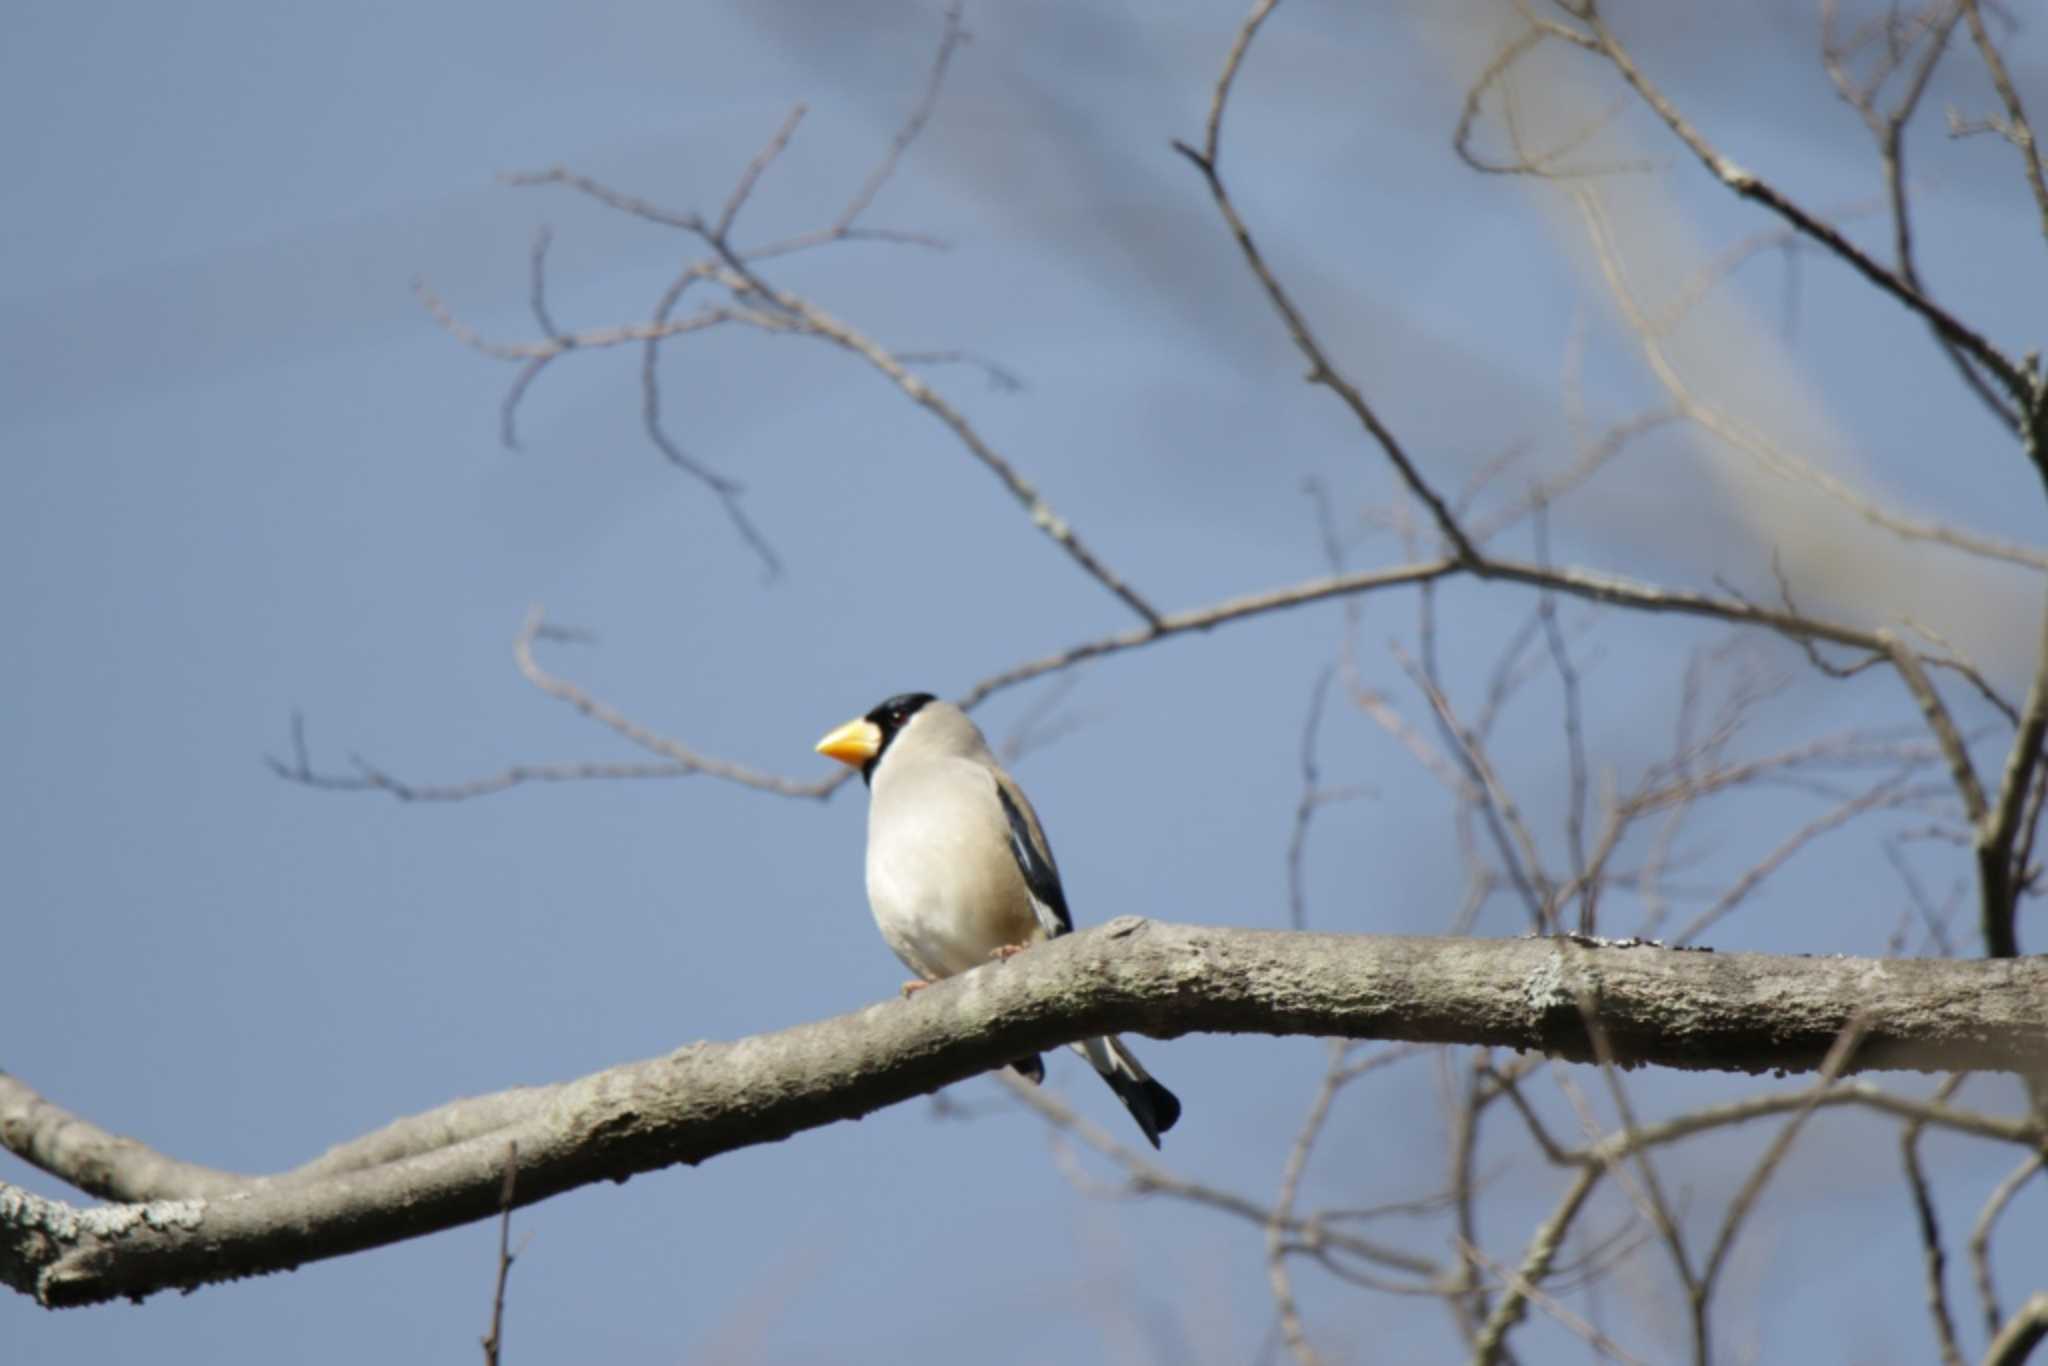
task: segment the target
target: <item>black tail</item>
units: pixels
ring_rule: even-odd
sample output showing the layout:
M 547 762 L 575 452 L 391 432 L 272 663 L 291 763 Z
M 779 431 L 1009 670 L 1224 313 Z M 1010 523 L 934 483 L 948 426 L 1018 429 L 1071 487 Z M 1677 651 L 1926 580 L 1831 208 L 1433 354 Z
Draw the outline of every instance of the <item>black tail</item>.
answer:
M 1161 1134 L 1171 1129 L 1181 1116 L 1181 1103 L 1172 1092 L 1152 1078 L 1120 1039 L 1112 1038 L 1088 1041 L 1079 1047 L 1130 1112 L 1153 1147 L 1159 1148 Z
M 1181 1103 L 1171 1091 L 1150 1077 L 1137 1080 L 1113 1073 L 1105 1073 L 1104 1078 L 1116 1092 L 1155 1149 L 1160 1148 L 1160 1135 L 1173 1127 L 1180 1117 Z

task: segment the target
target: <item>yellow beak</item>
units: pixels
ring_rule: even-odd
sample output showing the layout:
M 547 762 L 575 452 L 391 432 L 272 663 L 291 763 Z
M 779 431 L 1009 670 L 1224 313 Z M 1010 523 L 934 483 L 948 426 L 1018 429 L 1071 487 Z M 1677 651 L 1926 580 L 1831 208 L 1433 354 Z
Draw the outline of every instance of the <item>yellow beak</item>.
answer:
M 864 718 L 857 718 L 838 727 L 822 738 L 815 746 L 816 752 L 858 769 L 876 757 L 882 745 L 882 735 L 878 725 Z

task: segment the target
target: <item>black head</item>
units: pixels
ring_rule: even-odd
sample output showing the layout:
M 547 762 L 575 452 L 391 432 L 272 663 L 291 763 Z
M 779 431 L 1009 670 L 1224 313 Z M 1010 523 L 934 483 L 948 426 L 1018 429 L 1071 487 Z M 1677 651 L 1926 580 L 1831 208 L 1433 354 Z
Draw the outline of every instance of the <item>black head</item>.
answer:
M 933 694 L 922 692 L 913 692 L 895 695 L 879 703 L 865 715 L 865 719 L 874 724 L 880 733 L 880 744 L 874 756 L 860 769 L 864 782 L 871 781 L 873 770 L 903 727 L 927 705 L 937 700 Z

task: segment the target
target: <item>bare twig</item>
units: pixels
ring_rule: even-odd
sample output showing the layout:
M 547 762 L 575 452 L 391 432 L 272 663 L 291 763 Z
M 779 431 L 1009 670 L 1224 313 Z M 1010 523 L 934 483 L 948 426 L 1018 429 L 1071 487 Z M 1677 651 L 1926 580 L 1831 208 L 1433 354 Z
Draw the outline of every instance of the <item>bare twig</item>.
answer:
M 1072 714 L 1060 715 L 1060 709 L 1082 681 L 1077 673 L 1057 675 L 1053 683 L 1040 691 L 1011 726 L 998 748 L 1005 765 L 1013 766 L 1029 754 L 1048 747 L 1079 729 L 1086 722 L 1084 717 Z
M 1966 814 L 1973 824 L 1985 822 L 1988 803 L 1983 788 L 1976 774 L 1965 743 L 1938 691 L 1932 685 L 1918 658 L 1889 631 L 1880 631 L 1878 638 L 1923 714 L 1929 729 L 1939 743 Z
M 662 334 L 686 289 L 709 276 L 711 267 L 702 261 L 684 269 L 659 297 L 649 325 L 655 331 L 643 340 L 640 373 L 642 426 L 651 444 L 670 462 L 694 476 L 712 490 L 735 529 L 761 560 L 768 578 L 778 578 L 783 570 L 781 558 L 745 510 L 741 498 L 744 488 L 739 482 L 710 468 L 686 452 L 667 428 L 663 419 L 663 390 L 660 379 L 659 362 L 666 336 Z
M 1164 1196 L 1232 1215 L 1264 1230 L 1273 1222 L 1272 1209 L 1256 1200 L 1182 1175 L 1163 1166 L 1154 1156 L 1125 1144 L 1083 1117 L 1051 1091 L 1032 1085 L 1008 1070 L 991 1074 L 1011 1095 L 1060 1131 L 1069 1134 L 1123 1169 L 1126 1181 L 1117 1194 L 1140 1197 Z M 1429 1291 L 1442 1269 L 1431 1259 L 1330 1226 L 1327 1216 L 1282 1218 L 1282 1230 L 1307 1244 L 1337 1250 L 1364 1263 L 1413 1278 L 1386 1288 Z
M 836 232 L 850 230 L 866 212 L 882 189 L 893 176 L 904 155 L 930 120 L 952 59 L 958 50 L 970 37 L 963 23 L 961 0 L 948 0 L 943 13 L 943 31 L 922 91 L 910 114 L 896 133 L 885 156 L 856 191 L 832 226 Z
M 1035 525 L 1086 572 L 1146 622 L 1157 627 L 1161 615 L 1090 550 L 1067 521 L 1052 508 L 1035 486 L 985 440 L 964 415 L 896 355 L 857 329 L 801 297 L 768 286 L 747 272 L 723 278 L 727 287 L 744 294 L 759 294 L 789 318 L 789 322 L 757 311 L 746 320 L 768 331 L 791 331 L 827 340 L 860 357 L 894 384 L 907 397 L 938 419 L 970 454 L 998 479 Z
M 2006 112 L 2008 139 L 2021 153 L 2024 175 L 2039 214 L 2044 238 L 2048 238 L 2048 175 L 2044 175 L 2042 157 L 2017 89 L 1984 23 L 1978 0 L 1959 0 L 1972 37 Z
M 1995 957 L 2011 957 L 2020 952 L 2015 921 L 2024 868 L 2014 866 L 2013 851 L 2021 829 L 2021 818 L 2048 735 L 2048 607 L 2044 607 L 2044 617 L 2033 677 L 2007 757 L 1995 804 L 1987 810 L 1981 792 L 1971 814 L 1976 824 L 1976 848 L 1982 897 L 1981 925 L 1986 952 Z
M 545 271 L 549 234 L 541 229 L 530 254 L 529 306 L 544 340 L 521 345 L 489 341 L 461 323 L 422 282 L 415 287 L 427 309 L 453 336 L 484 353 L 521 366 L 500 404 L 501 435 L 508 449 L 518 446 L 516 423 L 519 406 L 549 364 L 570 351 L 642 343 L 642 422 L 652 443 L 674 466 L 702 482 L 717 498 L 735 530 L 760 559 L 770 580 L 782 573 L 781 559 L 741 504 L 742 485 L 686 454 L 662 424 L 657 362 L 662 341 L 744 318 L 745 308 L 709 307 L 679 319 L 671 317 L 685 291 L 721 264 L 759 284 L 750 264 L 840 242 L 866 240 L 933 246 L 943 245 L 923 234 L 857 226 L 929 120 L 953 53 L 966 39 L 957 1 L 948 5 L 937 51 L 918 99 L 882 157 L 831 224 L 747 249 L 733 245 L 732 232 L 763 176 L 786 149 L 806 111 L 797 104 L 739 174 L 716 219 L 668 209 L 649 200 L 613 189 L 561 167 L 507 175 L 504 182 L 518 186 L 563 185 L 642 221 L 698 236 L 712 249 L 711 259 L 690 264 L 662 295 L 650 323 L 572 333 L 559 330 L 547 305 Z
M 2044 1338 L 2048 1338 L 2048 1291 L 2036 1291 L 1994 1337 L 1981 1361 L 1983 1366 L 2021 1366 Z
M 1450 1106 L 1449 1194 L 1451 1198 L 1456 1238 L 1475 1247 L 1479 1238 L 1477 1204 L 1479 1193 L 1476 1172 L 1480 1121 L 1487 1104 L 1499 1094 L 1499 1087 L 1491 1085 L 1492 1072 L 1485 1052 L 1475 1055 L 1460 1087 L 1453 1081 L 1453 1057 L 1450 1050 L 1439 1050 L 1437 1060 L 1444 1091 L 1456 1093 Z M 1461 1286 L 1448 1298 L 1454 1321 L 1470 1346 L 1476 1342 L 1491 1312 L 1491 1297 L 1471 1258 L 1460 1258 Z
M 1552 1268 L 1566 1236 L 1601 1177 L 1603 1169 L 1593 1164 L 1582 1165 L 1551 1214 L 1539 1225 L 1515 1273 L 1505 1279 L 1506 1289 L 1474 1343 L 1471 1360 L 1478 1366 L 1493 1366 L 1504 1359 L 1506 1336 L 1526 1315 L 1531 1289 L 1540 1284 Z
M 1706 1309 L 1706 1289 L 1710 1286 L 1714 1268 L 1711 1258 L 1704 1276 L 1696 1271 L 1672 1205 L 1665 1194 L 1648 1146 L 1640 1139 L 1640 1127 L 1619 1070 L 1602 1011 L 1601 993 L 1582 963 L 1575 976 L 1574 1000 L 1619 1120 L 1622 1149 L 1605 1160 L 1608 1170 L 1620 1178 L 1622 1160 L 1631 1159 L 1641 1192 L 1639 1204 L 1664 1245 L 1691 1307 L 1692 1344 L 1696 1366 L 1707 1366 L 1709 1359 L 1709 1330 Z
M 723 240 L 728 238 L 739 213 L 751 195 L 762 174 L 785 149 L 807 111 L 803 103 L 794 105 L 770 140 L 745 167 L 737 181 L 711 233 L 713 237 Z
M 1301 786 L 1291 826 L 1286 859 L 1289 917 L 1293 929 L 1307 928 L 1307 897 L 1305 883 L 1305 864 L 1308 833 L 1315 815 L 1322 807 L 1362 796 L 1362 790 L 1354 787 L 1328 788 L 1321 785 L 1317 756 L 1318 739 L 1335 665 L 1324 667 L 1312 691 L 1299 743 Z
M 1346 573 L 1246 595 L 1162 616 L 1157 623 L 1074 645 L 990 675 L 968 689 L 958 700 L 969 709 L 998 692 L 1085 662 L 1278 611 L 1395 588 L 1426 584 L 1466 572 L 1637 611 L 1702 617 L 1865 650 L 1882 649 L 1877 635 L 1855 627 L 1723 596 L 1659 587 L 1589 570 L 1489 559 L 1476 566 L 1445 559 Z M 638 725 L 569 684 L 529 665 L 530 647 L 520 644 L 521 670 L 533 683 L 676 766 L 522 765 L 473 782 L 432 786 L 404 784 L 371 768 L 348 776 L 322 775 L 303 762 L 266 759 L 277 776 L 312 787 L 384 791 L 405 799 L 444 800 L 494 793 L 532 781 L 565 781 L 609 777 L 663 777 L 702 773 L 782 795 L 825 798 L 847 779 L 844 772 L 814 783 L 801 783 L 707 756 Z M 1960 670 L 1966 667 L 1941 656 L 1926 656 L 1923 664 Z
M 1796 1112 L 1777 1134 L 1730 1203 L 1697 1283 L 1691 1287 L 1695 1304 L 1695 1314 L 1703 1320 L 1707 1310 L 1707 1303 L 1742 1225 L 1808 1119 L 1822 1094 L 1829 1090 L 1850 1063 L 1865 1034 L 1865 1020 L 1856 1016 L 1845 1026 L 1821 1066 L 1819 1074 L 1808 1093 L 1807 1104 Z M 1704 1328 L 1699 1339 L 1704 1343 Z
M 1554 595 L 1539 594 L 1539 613 L 1548 652 L 1559 679 L 1563 711 L 1563 735 L 1568 765 L 1565 829 L 1573 882 L 1580 898 L 1579 933 L 1595 933 L 1596 894 L 1587 874 L 1589 865 L 1585 841 L 1585 823 L 1589 784 L 1580 695 L 1580 679 L 1557 621 Z M 1538 504 L 1535 523 L 1538 563 L 1550 563 L 1548 521 L 1543 504 Z
M 1975 1284 L 1985 1319 L 1987 1334 L 1996 1337 L 2003 1319 L 1998 1300 L 1991 1263 L 1991 1241 L 1997 1222 L 2014 1197 L 2048 1162 L 2048 1148 L 2031 1153 L 1994 1188 L 1975 1220 L 1968 1243 Z
M 547 305 L 545 287 L 545 265 L 547 252 L 552 240 L 552 231 L 544 225 L 536 230 L 530 250 L 530 264 L 529 305 L 537 325 L 544 336 L 550 339 L 558 339 L 562 332 L 554 322 Z
M 1928 936 L 1928 941 L 1941 957 L 1951 956 L 1954 950 L 1942 915 L 1927 892 L 1904 851 L 1902 840 L 1894 835 L 1881 842 L 1887 858 L 1897 873 Z
M 1586 0 L 1576 11 L 1597 49 L 1671 131 L 1716 179 L 1740 197 L 1760 203 L 1827 249 L 1880 290 L 1923 318 L 1940 336 L 1990 372 L 2022 411 L 2031 411 L 2037 401 L 2032 382 L 2022 368 L 1973 329 L 1844 237 L 1839 230 L 1809 213 L 1768 181 L 1721 155 L 1643 71 L 1605 23 L 1594 0 Z
M 1901 279 L 1918 293 L 1930 293 L 1920 278 L 1915 257 L 1905 163 L 1905 132 L 1963 14 L 1958 4 L 1937 0 L 1904 21 L 1895 13 L 1864 27 L 1858 36 L 1845 41 L 1836 34 L 1836 0 L 1823 0 L 1823 63 L 1842 98 L 1860 113 L 1877 144 L 1893 231 L 1894 262 Z M 2013 407 L 1985 379 L 1971 359 L 1936 329 L 1929 330 L 1970 390 L 2007 429 L 2019 425 Z M 1866 81 L 1854 81 L 1845 65 L 1860 38 L 1876 31 L 1884 34 L 1876 64 Z M 1917 60 L 1911 65 L 1901 93 L 1889 108 L 1880 108 L 1879 90 L 1905 63 L 1915 41 L 1921 43 Z M 1908 31 L 1904 41 L 1897 34 L 1902 26 Z
M 817 799 L 828 797 L 847 777 L 842 773 L 811 782 L 801 782 L 703 754 L 640 725 L 578 686 L 545 671 L 534 657 L 533 644 L 552 633 L 538 605 L 529 612 L 514 642 L 514 656 L 521 673 L 532 685 L 661 759 L 657 764 L 581 763 L 514 765 L 489 776 L 453 784 L 423 785 L 404 782 L 356 756 L 356 774 L 344 776 L 323 774 L 311 769 L 304 746 L 302 722 L 294 718 L 295 758 L 290 762 L 267 756 L 266 763 L 280 777 L 306 786 L 334 790 L 381 790 L 402 801 L 455 801 L 491 794 L 527 783 L 681 777 L 701 774 L 784 796 Z
M 1462 1256 L 1474 1265 L 1482 1268 L 1533 1303 L 1591 1346 L 1603 1357 L 1626 1363 L 1640 1363 L 1643 1359 L 1628 1352 L 1605 1333 L 1530 1282 L 1521 1271 L 1504 1267 L 1462 1237 L 1456 1244 Z
M 518 1165 L 516 1141 L 506 1145 L 499 1229 L 499 1240 L 495 1282 L 489 1326 L 481 1341 L 485 1366 L 498 1366 L 503 1339 L 502 1331 L 506 1284 L 515 1256 L 511 1250 L 509 1238 L 511 1217 L 515 1202 Z
M 1761 883 L 1822 835 L 1838 830 L 1865 813 L 1889 807 L 1926 795 L 1926 789 L 1909 787 L 1910 772 L 1898 775 L 1846 799 L 1788 834 L 1762 859 L 1743 873 L 1715 902 L 1692 919 L 1673 937 L 1673 942 L 1682 945 L 1696 943 L 1703 934 L 1751 896 Z
M 1540 851 L 1518 804 L 1499 777 L 1476 735 L 1460 720 L 1434 674 L 1431 654 L 1419 666 L 1395 645 L 1396 658 L 1428 702 L 1445 739 L 1464 768 L 1511 884 L 1517 889 L 1529 913 L 1533 932 L 1542 933 L 1555 929 L 1555 885 L 1543 867 Z
M 548 361 L 573 350 L 592 350 L 664 339 L 710 328 L 724 323 L 751 320 L 748 309 L 724 307 L 702 310 L 685 318 L 656 323 L 623 325 L 583 331 L 551 334 L 541 341 L 529 343 L 503 343 L 491 341 L 455 317 L 447 305 L 422 279 L 414 282 L 416 296 L 439 324 L 464 344 L 495 358 L 510 361 Z
M 1301 1366 L 1316 1366 L 1321 1359 L 1308 1341 L 1286 1265 L 1286 1248 L 1282 1235 L 1283 1223 L 1293 1215 L 1296 1196 L 1311 1152 L 1329 1114 L 1331 1103 L 1340 1087 L 1346 1045 L 1334 1039 L 1328 1043 L 1329 1063 L 1283 1166 L 1281 1182 L 1267 1226 L 1267 1272 L 1283 1341 Z
M 1308 381 L 1331 388 L 1373 438 L 1413 496 L 1427 508 L 1458 562 L 1472 562 L 1479 554 L 1446 503 L 1422 475 L 1397 437 L 1383 422 L 1360 390 L 1331 365 L 1308 323 L 1265 260 L 1225 185 L 1219 166 L 1221 125 L 1231 86 L 1259 28 L 1275 6 L 1277 0 L 1258 0 L 1238 30 L 1214 88 L 1203 146 L 1199 149 L 1177 139 L 1172 144 L 1202 175 L 1217 206 L 1247 262 L 1309 364 Z
M 1919 1156 L 1919 1145 L 1925 1125 L 1910 1123 L 1901 1131 L 1901 1154 L 1906 1181 L 1913 1204 L 1921 1241 L 1929 1311 L 1944 1366 L 1962 1366 L 1963 1360 L 1957 1340 L 1945 1282 L 1946 1261 L 1937 1213 Z M 1938 1100 L 1947 1101 L 1959 1087 L 1962 1077 L 1952 1077 L 1935 1093 Z
M 1572 191 L 1605 282 L 1642 349 L 1647 364 L 1679 412 L 1691 422 L 1749 456 L 1771 474 L 1815 488 L 1874 525 L 1905 538 L 1939 545 L 1970 555 L 2012 563 L 2036 570 L 2048 570 L 2048 557 L 2035 547 L 1963 530 L 1893 510 L 1834 475 L 1785 450 L 1759 432 L 1696 396 L 1666 349 L 1659 328 L 1639 300 L 1628 279 L 1603 204 L 1589 189 Z

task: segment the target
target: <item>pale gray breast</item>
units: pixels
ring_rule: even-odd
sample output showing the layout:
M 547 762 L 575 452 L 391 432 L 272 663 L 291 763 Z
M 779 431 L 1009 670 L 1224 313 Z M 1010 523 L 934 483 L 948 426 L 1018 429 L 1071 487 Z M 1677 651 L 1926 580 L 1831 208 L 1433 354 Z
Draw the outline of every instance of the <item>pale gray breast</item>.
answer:
M 973 761 L 947 756 L 879 768 L 872 793 L 866 875 L 871 908 L 886 940 L 911 970 L 930 976 L 947 976 L 979 965 L 999 948 L 1041 938 L 1028 890 L 1009 845 L 1007 827 L 989 770 Z

